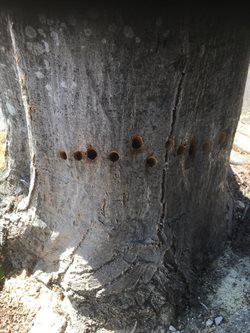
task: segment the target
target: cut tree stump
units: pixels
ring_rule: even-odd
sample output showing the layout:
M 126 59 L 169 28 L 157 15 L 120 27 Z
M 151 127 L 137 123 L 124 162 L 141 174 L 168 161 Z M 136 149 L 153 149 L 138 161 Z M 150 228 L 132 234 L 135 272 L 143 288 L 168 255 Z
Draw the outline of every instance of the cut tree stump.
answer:
M 140 9 L 134 7 L 86 6 L 83 10 L 47 11 L 42 9 L 37 11 L 6 9 L 1 14 L 0 85 L 1 105 L 11 127 L 18 125 L 9 138 L 9 159 L 15 161 L 17 177 L 30 176 L 29 193 L 8 216 L 18 216 L 17 222 L 8 224 L 9 234 L 5 252 L 14 267 L 25 268 L 50 288 L 59 286 L 78 314 L 70 318 L 66 332 L 80 332 L 86 327 L 83 318 L 91 318 L 96 326 L 122 331 L 157 332 L 169 322 L 174 308 L 184 306 L 195 289 L 196 278 L 205 265 L 221 252 L 231 227 L 231 205 L 226 179 L 230 152 L 240 113 L 249 57 L 249 30 L 244 24 L 214 15 L 193 15 L 159 7 Z M 10 140 L 15 140 L 15 150 Z

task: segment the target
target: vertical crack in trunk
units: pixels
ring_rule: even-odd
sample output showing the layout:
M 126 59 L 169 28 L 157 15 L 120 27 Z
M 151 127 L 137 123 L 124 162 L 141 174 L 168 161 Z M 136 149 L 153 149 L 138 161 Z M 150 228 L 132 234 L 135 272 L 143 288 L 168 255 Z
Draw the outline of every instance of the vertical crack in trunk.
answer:
M 13 22 L 8 17 L 8 23 L 12 46 L 15 65 L 16 67 L 20 89 L 20 93 L 22 102 L 24 107 L 27 127 L 28 140 L 28 144 L 30 153 L 30 170 L 31 178 L 29 190 L 29 193 L 25 200 L 20 202 L 18 206 L 18 210 L 25 210 L 29 208 L 34 191 L 37 179 L 37 172 L 35 166 L 35 152 L 33 144 L 31 117 L 31 113 L 33 109 L 29 101 L 28 90 L 27 85 L 26 78 L 25 74 L 20 66 L 21 56 L 17 46 L 14 29 L 13 28 Z
M 173 135 L 175 127 L 177 116 L 178 109 L 181 99 L 181 98 L 183 87 L 184 77 L 185 79 L 186 63 L 185 66 L 181 74 L 181 75 L 177 88 L 175 96 L 174 105 L 174 106 L 171 113 L 172 115 L 172 119 L 171 123 L 170 132 L 166 140 L 165 147 L 164 167 L 162 172 L 161 189 L 161 197 L 160 201 L 161 205 L 161 213 L 160 220 L 158 228 L 158 235 L 159 241 L 161 245 L 165 244 L 166 246 L 167 239 L 165 235 L 164 234 L 163 229 L 166 212 L 166 179 L 168 167 L 169 155 L 169 150 L 167 147 L 167 143 L 169 139 L 173 138 Z

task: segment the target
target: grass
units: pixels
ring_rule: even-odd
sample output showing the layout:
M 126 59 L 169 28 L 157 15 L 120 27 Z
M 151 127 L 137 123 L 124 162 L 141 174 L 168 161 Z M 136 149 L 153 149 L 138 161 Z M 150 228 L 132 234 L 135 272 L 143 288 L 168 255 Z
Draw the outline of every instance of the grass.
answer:
M 0 172 L 2 172 L 6 167 L 5 153 L 6 141 L 6 131 L 4 130 L 0 130 Z

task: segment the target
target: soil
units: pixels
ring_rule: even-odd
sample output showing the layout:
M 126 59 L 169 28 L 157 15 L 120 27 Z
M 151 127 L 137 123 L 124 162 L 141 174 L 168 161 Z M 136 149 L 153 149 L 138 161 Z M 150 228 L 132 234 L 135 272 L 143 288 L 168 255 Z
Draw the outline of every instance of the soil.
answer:
M 0 333 L 24 333 L 28 332 L 29 328 L 31 325 L 28 319 L 29 315 L 29 310 L 21 303 L 17 301 L 12 298 L 11 294 L 5 290 L 0 293 Z

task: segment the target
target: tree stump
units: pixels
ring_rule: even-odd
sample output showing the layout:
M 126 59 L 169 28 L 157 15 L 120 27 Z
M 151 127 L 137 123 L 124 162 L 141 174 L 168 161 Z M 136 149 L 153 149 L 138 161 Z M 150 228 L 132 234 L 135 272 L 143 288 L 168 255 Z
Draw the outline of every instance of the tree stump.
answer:
M 226 179 L 230 152 L 240 112 L 248 65 L 249 47 L 249 32 L 244 25 L 216 16 L 181 13 L 158 7 L 148 8 L 142 12 L 136 8 L 93 6 L 82 10 L 63 12 L 5 10 L 1 15 L 0 85 L 1 105 L 10 124 L 18 123 L 14 146 L 24 155 L 9 149 L 9 158 L 19 162 L 18 177 L 30 174 L 29 194 L 14 208 L 20 219 L 18 223 L 9 225 L 9 233 L 16 236 L 9 238 L 7 248 L 12 251 L 8 258 L 14 266 L 24 267 L 50 288 L 59 287 L 78 313 L 65 332 L 81 331 L 85 327 L 79 318 L 92 318 L 98 327 L 119 330 L 133 329 L 137 332 L 152 332 L 168 322 L 173 308 L 183 306 L 193 292 L 197 276 L 204 266 L 221 252 L 230 230 L 230 199 Z

